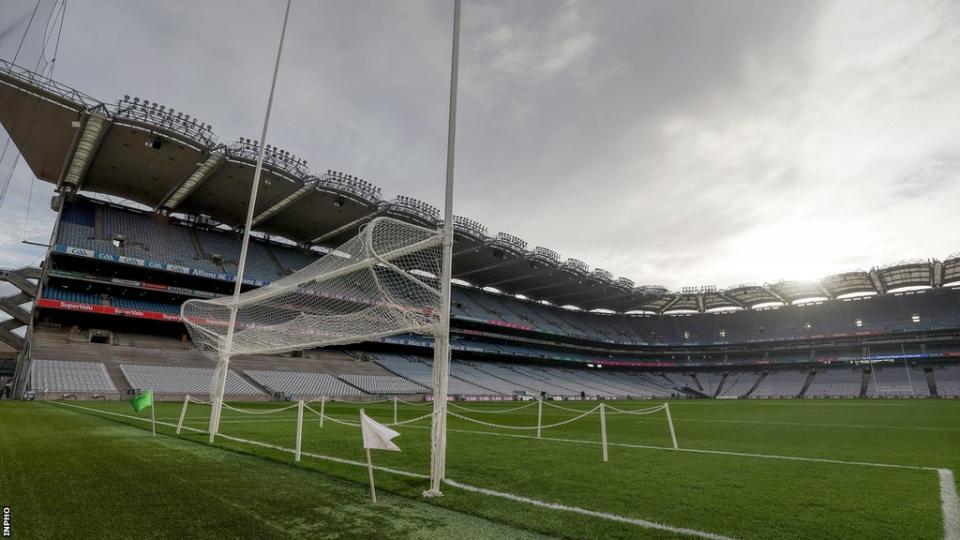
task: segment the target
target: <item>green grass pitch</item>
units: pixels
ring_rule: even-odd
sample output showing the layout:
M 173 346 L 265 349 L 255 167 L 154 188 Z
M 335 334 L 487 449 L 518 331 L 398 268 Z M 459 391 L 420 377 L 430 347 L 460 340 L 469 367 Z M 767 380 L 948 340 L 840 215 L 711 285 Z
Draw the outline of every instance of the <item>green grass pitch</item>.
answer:
M 370 504 L 359 429 L 304 413 L 303 461 L 294 464 L 296 408 L 269 414 L 248 414 L 225 409 L 216 447 L 207 446 L 206 426 L 210 407 L 191 403 L 181 436 L 173 434 L 181 403 L 158 403 L 158 437 L 150 437 L 149 410 L 136 414 L 126 402 L 0 403 L 0 504 L 11 506 L 14 535 L 19 538 L 95 537 L 382 538 L 522 538 L 540 535 L 570 538 L 945 538 L 941 470 L 960 471 L 960 401 L 813 400 L 809 401 L 675 401 L 670 404 L 681 450 L 673 450 L 663 412 L 642 416 L 607 413 L 609 462 L 602 463 L 598 414 L 536 434 L 535 430 L 493 427 L 449 417 L 447 479 L 443 498 L 422 499 L 430 462 L 429 418 L 397 427 L 400 452 L 373 452 L 380 503 Z M 486 423 L 528 428 L 536 425 L 537 405 L 509 412 L 517 403 L 461 403 L 450 411 Z M 356 423 L 359 404 L 327 403 L 325 413 L 332 418 Z M 363 404 L 369 415 L 385 424 L 394 420 L 392 403 Z M 577 417 L 576 412 L 543 405 L 544 425 Z M 428 414 L 430 406 L 399 404 L 400 421 Z M 262 413 L 288 404 L 234 404 L 235 408 Z M 623 410 L 644 409 L 655 402 L 608 402 Z M 563 402 L 564 407 L 585 412 L 597 403 Z

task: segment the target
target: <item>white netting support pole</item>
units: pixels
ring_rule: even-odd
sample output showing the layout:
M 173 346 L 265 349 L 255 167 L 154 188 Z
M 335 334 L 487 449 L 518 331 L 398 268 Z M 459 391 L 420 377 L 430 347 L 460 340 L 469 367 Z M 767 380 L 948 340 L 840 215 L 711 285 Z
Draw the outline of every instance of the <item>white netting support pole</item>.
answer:
M 608 463 L 608 445 L 607 438 L 606 419 L 604 403 L 601 402 L 599 408 L 601 432 L 602 458 L 603 463 Z
M 442 496 L 441 484 L 445 476 L 447 402 L 447 391 L 450 365 L 449 337 L 450 331 L 453 231 L 453 212 L 455 145 L 460 31 L 461 0 L 455 0 L 453 23 L 447 148 L 444 215 L 442 247 L 440 314 L 439 329 L 434 334 L 434 358 L 433 367 L 434 401 L 431 438 L 431 477 L 430 488 L 422 494 L 427 497 Z
M 302 433 L 303 423 L 304 402 L 302 399 L 298 401 L 297 408 L 297 424 L 296 429 L 295 452 L 295 462 L 299 463 L 301 459 Z
M 326 397 L 327 396 L 322 396 L 321 399 L 320 410 L 320 414 L 319 427 L 323 429 L 324 420 Z
M 178 436 L 181 432 L 187 411 L 190 400 L 190 395 L 185 395 L 185 396 L 180 416 L 179 417 L 176 429 L 176 433 Z
M 672 441 L 673 447 L 675 449 L 679 449 L 678 445 L 671 413 L 670 410 L 669 403 L 665 403 L 664 407 Z
M 209 433 L 209 443 L 214 443 L 216 435 L 219 431 L 220 420 L 223 404 L 226 380 L 229 369 L 229 364 L 230 354 L 228 349 L 220 355 L 217 367 L 215 371 L 211 414 L 208 431 Z M 236 315 L 236 309 L 231 309 L 230 323 L 227 334 L 228 341 L 232 337 L 234 324 Z
M 238 307 L 237 303 L 240 297 L 245 270 L 253 219 L 266 149 L 266 141 L 270 116 L 290 10 L 292 0 L 287 0 L 283 22 L 261 134 L 259 152 L 255 168 L 248 204 L 240 255 L 234 289 L 234 304 L 230 306 L 229 325 L 220 360 L 214 390 L 213 409 L 211 413 L 209 432 L 209 442 L 212 444 L 218 431 L 233 339 Z
M 393 398 L 393 424 L 397 424 L 398 420 L 397 402 L 397 398 L 395 395 Z
M 541 439 L 542 425 L 542 413 L 543 401 L 542 396 L 538 398 L 537 413 L 537 430 L 536 437 Z

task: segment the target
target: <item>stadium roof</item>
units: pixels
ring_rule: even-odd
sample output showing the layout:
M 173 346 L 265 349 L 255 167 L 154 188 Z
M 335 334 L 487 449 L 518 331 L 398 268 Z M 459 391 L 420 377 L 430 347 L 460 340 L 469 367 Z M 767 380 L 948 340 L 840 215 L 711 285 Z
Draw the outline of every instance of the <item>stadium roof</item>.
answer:
M 127 97 L 108 105 L 62 84 L 0 60 L 0 120 L 37 178 L 57 185 L 60 193 L 91 192 L 115 196 L 153 208 L 157 212 L 202 215 L 234 228 L 242 226 L 260 143 L 244 138 L 228 144 L 219 143 L 211 127 L 192 116 L 149 101 Z M 878 293 L 914 286 L 935 286 L 960 280 L 960 257 L 952 256 L 945 261 L 909 261 L 874 269 L 830 276 L 818 282 L 782 282 L 771 285 L 738 285 L 723 291 L 672 293 L 659 286 L 635 286 L 633 281 L 573 259 L 563 259 L 558 253 L 543 247 L 530 248 L 525 241 L 503 231 L 491 236 L 484 225 L 463 217 L 455 217 L 454 277 L 473 284 L 556 304 L 617 311 L 679 312 L 747 308 L 770 303 L 786 303 L 814 298 L 831 298 L 854 293 Z M 387 215 L 424 225 L 440 225 L 439 211 L 427 203 L 405 196 L 384 200 L 378 187 L 352 175 L 330 170 L 315 175 L 308 167 L 307 161 L 269 144 L 253 222 L 256 230 L 306 245 L 336 246 L 356 234 L 357 229 L 375 216 Z

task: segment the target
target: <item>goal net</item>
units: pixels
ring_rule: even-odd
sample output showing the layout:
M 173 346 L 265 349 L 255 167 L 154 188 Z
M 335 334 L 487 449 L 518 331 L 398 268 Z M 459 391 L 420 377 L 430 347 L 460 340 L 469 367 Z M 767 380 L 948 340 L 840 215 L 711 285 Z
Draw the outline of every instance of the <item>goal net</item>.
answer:
M 440 299 L 438 277 L 440 273 L 442 236 L 436 231 L 388 218 L 376 218 L 355 237 L 301 270 L 263 287 L 239 295 L 210 299 L 190 299 L 181 306 L 181 316 L 196 346 L 210 356 L 222 358 L 237 354 L 272 354 L 326 346 L 359 342 L 407 332 L 432 332 L 439 323 Z

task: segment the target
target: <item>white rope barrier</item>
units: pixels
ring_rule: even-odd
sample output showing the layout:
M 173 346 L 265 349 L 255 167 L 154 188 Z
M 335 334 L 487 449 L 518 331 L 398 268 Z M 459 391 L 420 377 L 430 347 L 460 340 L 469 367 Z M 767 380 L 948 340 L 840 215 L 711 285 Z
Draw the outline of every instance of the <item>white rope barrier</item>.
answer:
M 467 417 L 451 411 L 447 411 L 449 415 L 474 423 L 489 427 L 513 430 L 537 430 L 550 429 L 571 423 L 579 420 L 597 411 L 600 405 L 576 417 L 552 424 L 532 426 L 511 426 L 491 423 Z
M 305 403 L 303 407 L 321 418 L 321 422 L 325 419 L 336 423 L 356 427 L 360 427 L 359 423 L 339 419 L 329 416 L 317 411 Z M 388 426 L 399 426 L 409 424 L 432 417 L 432 412 L 415 418 L 402 421 L 384 424 Z
M 405 404 L 406 405 L 417 406 L 421 406 L 432 405 L 432 401 L 424 401 L 419 403 L 406 401 L 407 400 L 398 399 L 399 403 Z
M 289 406 L 277 409 L 266 410 L 262 411 L 255 411 L 239 409 L 230 405 L 226 403 L 223 403 L 223 407 L 243 414 L 260 415 L 277 413 L 294 408 L 299 406 L 297 404 L 293 404 Z
M 412 423 L 421 420 L 432 417 L 433 413 L 431 412 L 424 415 L 411 419 L 403 421 L 397 422 L 392 423 L 394 424 L 386 424 L 389 426 L 399 426 Z
M 620 414 L 635 415 L 643 415 L 655 413 L 663 410 L 666 408 L 666 404 L 662 404 L 658 406 L 646 409 L 634 410 L 625 410 L 619 409 L 611 405 L 607 405 L 607 408 Z
M 531 407 L 536 404 L 536 401 L 532 401 L 525 404 L 514 408 L 504 409 L 475 409 L 462 406 L 450 401 L 447 406 L 463 410 L 468 412 L 481 413 L 506 413 L 520 410 Z M 577 412 L 584 412 L 582 411 L 574 411 Z

